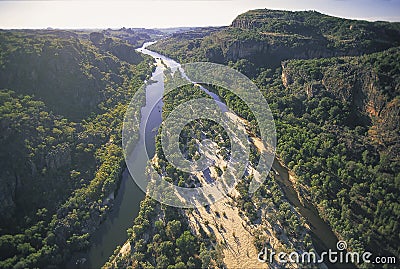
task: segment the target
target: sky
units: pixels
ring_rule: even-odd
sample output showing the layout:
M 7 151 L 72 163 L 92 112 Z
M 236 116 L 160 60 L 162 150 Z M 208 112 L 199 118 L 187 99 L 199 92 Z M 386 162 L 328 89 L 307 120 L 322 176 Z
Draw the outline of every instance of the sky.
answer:
M 19 0 L 7 1 L 0 0 L 0 28 L 4 29 L 27 28 L 65 28 L 69 29 L 86 28 L 113 28 L 130 27 L 161 28 L 185 26 L 216 26 L 229 25 L 236 16 L 248 10 L 260 8 L 291 10 L 316 10 L 322 13 L 335 16 L 355 19 L 396 21 L 400 21 L 400 0 L 114 0 L 68 0 L 60 1 L 56 0 L 28 1 Z

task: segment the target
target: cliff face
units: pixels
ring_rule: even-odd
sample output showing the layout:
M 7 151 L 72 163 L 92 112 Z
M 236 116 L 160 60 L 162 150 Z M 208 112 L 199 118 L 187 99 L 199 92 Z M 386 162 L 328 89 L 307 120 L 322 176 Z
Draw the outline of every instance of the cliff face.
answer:
M 118 84 L 122 83 L 127 64 L 137 64 L 144 60 L 131 45 L 111 38 L 106 38 L 100 33 L 91 33 L 92 45 L 85 40 L 67 36 L 64 30 L 58 32 L 43 32 L 42 37 L 38 36 L 31 37 L 27 35 L 20 37 L 30 41 L 26 43 L 17 42 L 4 33 L 0 33 L 1 47 L 2 51 L 0 73 L 0 88 L 7 88 L 18 92 L 35 96 L 44 101 L 51 110 L 73 120 L 79 120 L 94 112 L 98 112 L 98 104 L 107 98 L 106 88 L 108 76 Z M 52 37 L 55 41 L 51 42 Z
M 274 68 L 279 66 L 282 60 L 293 59 L 303 59 L 322 58 L 340 56 L 355 56 L 384 50 L 394 46 L 400 45 L 400 23 L 369 22 L 350 20 L 332 17 L 312 11 L 302 12 L 275 11 L 269 10 L 253 10 L 240 15 L 235 19 L 229 27 L 215 31 L 197 30 L 196 34 L 180 33 L 157 43 L 151 48 L 183 61 L 195 61 L 203 58 L 209 61 L 222 63 L 235 62 L 240 59 L 246 59 L 254 63 L 256 67 L 265 67 Z
M 42 161 L 36 162 L 32 161 L 28 161 L 24 166 L 20 164 L 16 164 L 8 166 L 8 162 L 4 164 L 8 167 L 2 167 L 2 170 L 0 174 L 0 213 L 2 217 L 0 225 L 9 225 L 10 223 L 15 221 L 15 216 L 19 207 L 27 205 L 25 203 L 36 203 L 36 201 L 24 200 L 30 196 L 25 196 L 24 193 L 36 193 L 36 191 L 32 191 L 32 185 L 36 185 L 38 181 L 42 180 L 41 177 L 45 177 L 49 174 L 60 174 L 60 170 L 70 167 L 71 163 L 71 154 L 68 143 L 64 144 L 51 151 L 44 157 Z M 43 175 L 43 169 L 46 169 L 46 176 Z M 57 178 L 54 178 L 54 183 L 57 183 Z M 59 184 L 64 184 L 61 180 Z M 40 186 L 35 186 L 36 188 Z
M 397 221 L 399 212 L 395 210 L 398 199 L 399 185 L 396 179 L 399 169 L 400 145 L 399 141 L 400 129 L 399 121 L 400 115 L 400 48 L 396 47 L 384 51 L 363 56 L 305 60 L 290 60 L 282 63 L 282 81 L 283 87 L 275 90 L 280 93 L 279 109 L 287 112 L 285 117 L 301 119 L 294 126 L 303 125 L 303 133 L 313 133 L 319 141 L 330 141 L 325 152 L 320 148 L 315 151 L 309 151 L 308 145 L 312 145 L 311 139 L 299 145 L 299 150 L 304 152 L 292 158 L 293 153 L 287 154 L 293 147 L 288 130 L 280 131 L 284 141 L 280 143 L 281 155 L 286 156 L 286 163 L 293 163 L 300 182 L 304 187 L 304 191 L 319 208 L 319 213 L 331 223 L 333 229 L 343 238 L 348 238 L 347 233 L 357 231 L 363 248 L 378 252 L 399 253 L 398 243 Z M 313 180 L 328 172 L 331 176 L 319 181 Z M 326 213 L 332 208 L 336 208 L 337 214 Z M 334 164 L 330 163 L 333 158 L 342 159 Z M 375 224 L 362 226 L 357 224 L 367 222 Z M 334 200 L 342 194 L 345 200 Z M 378 208 L 382 206 L 387 211 L 383 213 Z M 350 208 L 346 216 L 343 208 Z M 347 228 L 341 223 L 352 223 Z M 335 186 L 329 186 L 328 182 L 334 182 Z M 319 165 L 323 161 L 327 165 Z M 355 165 L 359 171 L 355 173 Z M 287 102 L 289 96 L 292 101 Z
M 394 64 L 400 60 L 400 48 L 395 48 L 384 52 L 361 57 L 356 57 L 336 58 L 328 60 L 314 61 L 291 61 L 283 62 L 282 67 L 282 82 L 288 91 L 300 94 L 306 93 L 307 98 L 311 98 L 319 93 L 324 91 L 339 99 L 344 104 L 349 107 L 353 115 L 354 124 L 357 124 L 369 127 L 369 136 L 382 150 L 387 150 L 392 158 L 398 158 L 400 153 L 400 149 L 396 138 L 400 132 L 398 121 L 400 110 L 399 102 L 400 88 L 400 81 L 397 74 L 388 79 L 388 74 L 380 69 L 381 65 L 389 72 L 395 74 L 400 72 L 399 67 Z
M 324 15 L 317 12 L 294 12 L 263 10 L 253 10 L 238 16 L 231 24 L 231 34 L 245 37 L 239 38 L 227 46 L 226 58 L 233 61 L 243 58 L 247 58 L 261 65 L 267 65 L 274 66 L 284 59 L 306 59 L 331 57 L 348 55 L 355 56 L 376 51 L 387 49 L 400 43 L 400 29 L 399 24 L 372 23 L 336 18 Z
M 0 209 L 0 213 L 2 217 L 5 221 L 10 220 L 15 213 L 16 205 L 14 199 L 15 201 L 15 192 L 18 180 L 18 178 L 14 175 L 10 174 L 10 171 L 3 171 L 0 175 L 1 180 L 0 187 L 0 194 L 1 192 L 0 201 L 1 205 Z
M 72 133 L 76 130 L 66 121 L 62 121 L 47 111 L 46 107 L 42 102 L 33 100 L 30 96 L 18 96 L 12 91 L 0 90 L 0 125 L 2 129 L 0 133 L 0 143 L 2 150 L 0 154 L 0 213 L 2 217 L 0 221 L 1 227 L 11 227 L 23 213 L 46 203 L 46 197 L 50 199 L 53 190 L 64 186 L 64 190 L 58 194 L 61 198 L 71 185 L 63 180 L 69 176 L 69 169 L 72 163 L 72 150 L 73 146 Z
M 52 170 L 54 170 L 58 169 L 62 167 L 69 166 L 71 163 L 71 154 L 70 145 L 67 143 L 62 143 L 64 144 L 59 144 L 53 149 L 49 152 L 47 154 L 45 158 L 46 167 L 47 167 Z
M 289 44 L 287 44 L 283 41 L 271 40 L 267 41 L 253 40 L 237 40 L 233 42 L 228 42 L 221 44 L 224 54 L 223 54 L 225 61 L 231 61 L 235 62 L 239 59 L 247 59 L 259 66 L 278 67 L 282 60 L 291 59 L 304 59 L 321 58 L 334 57 L 348 55 L 360 55 L 362 51 L 354 48 L 346 51 L 340 51 L 327 48 L 327 43 L 323 40 L 315 40 L 304 38 L 296 40 L 296 46 L 294 47 Z
M 122 42 L 116 42 L 113 38 L 107 37 L 102 33 L 98 32 L 93 32 L 88 36 L 94 45 L 104 52 L 109 52 L 115 56 L 119 59 L 127 62 L 131 64 L 137 64 L 144 59 L 135 51 L 135 47 L 127 43 Z

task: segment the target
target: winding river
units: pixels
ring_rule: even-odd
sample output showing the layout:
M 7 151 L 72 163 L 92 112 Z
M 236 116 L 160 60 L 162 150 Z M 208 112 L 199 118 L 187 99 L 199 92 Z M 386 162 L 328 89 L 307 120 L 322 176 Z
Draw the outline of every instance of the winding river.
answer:
M 81 268 L 100 268 L 108 259 L 113 253 L 117 246 L 122 246 L 127 239 L 126 230 L 131 227 L 135 218 L 138 214 L 140 201 L 145 197 L 142 191 L 130 177 L 128 170 L 126 168 L 123 174 L 121 184 L 115 198 L 112 210 L 107 216 L 106 219 L 90 239 L 91 247 L 86 253 L 81 253 L 73 258 L 73 263 L 80 259 L 86 259 Z M 149 50 L 145 48 L 155 42 L 147 42 L 142 47 L 136 50 L 154 58 L 157 63 L 157 68 L 153 73 L 151 79 L 155 82 L 146 87 L 146 106 L 142 108 L 141 134 L 145 133 L 145 137 L 141 137 L 134 151 L 134 166 L 137 175 L 142 174 L 145 178 L 145 168 L 147 164 L 147 156 L 153 156 L 155 149 L 155 138 L 156 130 L 161 124 L 161 113 L 163 102 L 159 101 L 162 96 L 164 90 L 163 77 L 163 64 L 174 70 L 180 66 L 177 62 L 165 56 Z M 313 243 L 318 253 L 325 251 L 329 248 L 335 250 L 337 239 L 331 229 L 319 216 L 316 209 L 312 204 L 308 203 L 303 204 L 299 199 L 297 194 L 289 178 L 288 170 L 276 160 L 273 165 L 273 169 L 278 172 L 278 182 L 290 203 L 298 209 L 300 213 L 307 221 L 310 227 Z M 216 100 L 221 102 L 218 96 L 210 92 L 203 88 L 207 93 Z M 329 264 L 329 268 L 344 268 L 339 265 L 334 266 Z M 149 114 L 149 120 L 146 125 L 143 120 L 147 118 Z M 143 139 L 147 142 L 144 147 Z M 156 108 L 151 111 L 154 106 Z
M 78 254 L 73 257 L 67 267 L 95 268 L 99 268 L 105 264 L 113 253 L 117 246 L 123 245 L 128 238 L 126 230 L 133 226 L 133 221 L 138 214 L 139 206 L 145 195 L 130 176 L 129 172 L 126 168 L 123 173 L 120 186 L 116 195 L 112 209 L 107 215 L 106 219 L 91 237 L 90 242 L 90 247 L 87 252 Z M 148 42 L 137 50 L 155 58 L 157 63 L 156 69 L 153 73 L 151 79 L 155 83 L 152 83 L 146 87 L 146 105 L 141 109 L 142 119 L 140 126 L 140 133 L 145 134 L 145 138 L 141 135 L 133 153 L 132 164 L 137 176 L 141 175 L 145 178 L 145 170 L 148 160 L 147 156 L 153 156 L 155 151 L 155 130 L 161 125 L 161 112 L 163 103 L 160 100 L 163 94 L 164 87 L 163 80 L 163 71 L 162 62 L 172 68 L 179 66 L 176 62 L 145 48 L 155 42 Z M 76 261 L 81 262 L 80 266 L 76 265 Z M 148 118 L 147 124 L 144 124 Z M 142 140 L 145 140 L 145 145 Z

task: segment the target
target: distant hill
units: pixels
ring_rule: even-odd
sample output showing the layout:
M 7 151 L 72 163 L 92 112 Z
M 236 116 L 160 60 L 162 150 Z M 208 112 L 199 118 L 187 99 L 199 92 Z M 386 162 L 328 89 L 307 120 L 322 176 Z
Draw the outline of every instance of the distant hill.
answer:
M 207 61 L 222 63 L 235 62 L 240 59 L 249 61 L 250 69 L 254 69 L 261 66 L 277 67 L 283 59 L 301 59 L 320 58 L 349 55 L 355 56 L 384 50 L 394 46 L 400 45 L 400 23 L 358 21 L 333 17 L 313 11 L 300 11 L 296 12 L 261 9 L 249 11 L 238 16 L 229 27 L 221 29 L 208 29 L 176 34 L 153 45 L 152 49 L 163 53 L 182 62 Z

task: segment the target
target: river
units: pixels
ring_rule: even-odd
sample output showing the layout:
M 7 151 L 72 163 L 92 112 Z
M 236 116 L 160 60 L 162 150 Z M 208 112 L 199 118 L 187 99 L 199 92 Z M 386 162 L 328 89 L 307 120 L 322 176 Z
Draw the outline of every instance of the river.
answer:
M 86 260 L 82 267 L 87 268 L 100 268 L 108 259 L 113 253 L 117 246 L 123 245 L 127 239 L 127 235 L 126 230 L 133 225 L 133 221 L 138 214 L 140 201 L 145 197 L 142 191 L 130 177 L 128 170 L 126 168 L 123 174 L 121 184 L 119 189 L 116 195 L 112 209 L 108 214 L 106 220 L 102 223 L 97 231 L 91 236 L 90 243 L 91 247 L 87 252 L 76 255 L 72 259 L 69 267 L 74 264 L 76 260 L 84 258 Z M 146 106 L 142 108 L 141 134 L 140 139 L 133 153 L 134 154 L 133 163 L 137 175 L 141 175 L 145 177 L 144 173 L 148 158 L 146 154 L 150 157 L 154 155 L 155 147 L 155 138 L 156 130 L 160 125 L 162 120 L 161 115 L 162 106 L 163 104 L 161 98 L 164 90 L 163 75 L 163 64 L 174 70 L 180 66 L 177 62 L 165 56 L 149 50 L 145 48 L 155 42 L 148 42 L 136 51 L 149 55 L 155 59 L 157 63 L 157 69 L 153 72 L 151 80 L 155 82 L 146 87 Z M 318 253 L 325 251 L 329 248 L 335 251 L 337 239 L 331 229 L 319 216 L 313 205 L 309 203 L 303 205 L 300 201 L 289 177 L 288 170 L 277 161 L 275 161 L 272 168 L 279 173 L 278 180 L 279 184 L 290 203 L 298 209 L 300 213 L 307 221 L 311 229 L 311 234 L 313 243 Z M 218 96 L 208 91 L 202 87 L 203 90 L 217 101 L 221 102 Z M 329 265 L 329 267 L 338 268 L 345 268 L 339 265 Z M 146 124 L 143 124 L 148 115 L 150 115 Z
M 91 237 L 89 250 L 84 253 L 79 253 L 75 255 L 67 265 L 68 268 L 77 267 L 76 262 L 78 260 L 84 261 L 80 268 L 99 268 L 105 264 L 113 253 L 117 246 L 123 245 L 127 239 L 127 229 L 133 226 L 133 221 L 138 214 L 139 206 L 145 195 L 130 176 L 129 172 L 126 168 L 123 173 L 120 186 L 116 194 L 112 209 L 107 215 L 105 220 Z M 179 65 L 176 62 L 156 53 L 146 49 L 146 47 L 155 42 L 148 42 L 137 50 L 156 59 L 157 65 L 156 69 L 153 73 L 151 79 L 154 83 L 149 84 L 146 88 L 146 106 L 142 108 L 142 120 L 140 126 L 140 133 L 145 135 L 141 135 L 133 153 L 132 166 L 136 172 L 135 176 L 143 176 L 145 179 L 145 170 L 148 160 L 147 156 L 153 156 L 155 151 L 155 139 L 156 129 L 161 125 L 161 112 L 163 103 L 160 100 L 163 94 L 164 87 L 163 80 L 163 69 L 161 60 L 170 67 L 174 68 Z M 144 120 L 148 118 L 148 122 Z
M 332 249 L 332 251 L 336 251 L 336 245 L 338 240 L 331 228 L 319 215 L 315 207 L 305 199 L 299 200 L 298 194 L 294 188 L 292 183 L 289 178 L 289 170 L 284 166 L 275 158 L 272 168 L 279 174 L 276 177 L 278 184 L 281 188 L 285 196 L 291 204 L 297 208 L 299 213 L 305 218 L 310 227 L 310 233 L 314 247 L 319 254 L 323 251 L 328 251 L 328 249 Z M 326 263 L 329 268 L 354 268 L 354 264 L 345 264 L 335 263 L 337 264 Z

